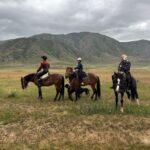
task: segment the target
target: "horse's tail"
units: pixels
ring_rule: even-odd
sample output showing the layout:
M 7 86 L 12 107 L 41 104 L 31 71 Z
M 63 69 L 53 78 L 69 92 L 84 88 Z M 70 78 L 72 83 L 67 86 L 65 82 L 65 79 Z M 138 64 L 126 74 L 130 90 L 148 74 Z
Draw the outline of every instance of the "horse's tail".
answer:
M 97 95 L 100 99 L 101 95 L 101 89 L 100 80 L 98 76 L 97 79 Z
M 64 85 L 65 83 L 64 76 L 62 76 L 61 85 L 61 95 L 63 99 L 64 97 Z
M 138 99 L 137 85 L 135 78 L 131 77 L 131 99 L 134 100 Z

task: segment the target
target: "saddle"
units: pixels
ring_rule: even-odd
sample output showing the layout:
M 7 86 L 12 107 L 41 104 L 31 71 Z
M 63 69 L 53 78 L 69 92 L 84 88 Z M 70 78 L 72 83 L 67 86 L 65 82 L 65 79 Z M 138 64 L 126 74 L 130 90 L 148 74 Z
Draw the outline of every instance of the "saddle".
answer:
M 84 78 L 88 77 L 86 76 L 88 75 L 84 72 L 80 72 L 78 75 L 79 80 L 82 82 Z
M 42 79 L 42 80 L 47 78 L 48 76 L 49 78 L 50 73 L 47 73 L 45 74 L 39 78 Z
M 82 72 L 82 78 L 88 77 L 86 76 L 88 75 L 84 72 Z

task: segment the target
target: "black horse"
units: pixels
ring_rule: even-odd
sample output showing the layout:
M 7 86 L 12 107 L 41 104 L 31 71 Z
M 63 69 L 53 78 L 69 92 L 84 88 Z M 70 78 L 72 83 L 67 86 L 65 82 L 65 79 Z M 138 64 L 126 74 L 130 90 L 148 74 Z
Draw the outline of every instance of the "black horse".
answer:
M 116 103 L 116 110 L 118 106 L 118 96 L 120 92 L 121 96 L 121 112 L 123 112 L 124 111 L 123 106 L 123 100 L 124 94 L 126 91 L 128 99 L 130 99 L 134 101 L 137 101 L 138 106 L 139 104 L 139 99 L 138 101 L 139 96 L 138 98 L 137 86 L 136 81 L 134 77 L 131 77 L 130 90 L 128 90 L 127 85 L 127 83 L 126 74 L 122 72 L 115 72 L 113 76 L 113 86 L 115 95 Z
M 67 88 L 68 94 L 68 95 L 71 101 L 72 100 L 73 102 L 73 99 L 71 95 L 73 95 L 71 94 L 75 92 L 76 100 L 76 102 L 79 97 L 80 99 L 80 95 L 83 93 L 86 93 L 84 94 L 89 95 L 89 89 L 87 88 L 83 88 L 79 87 L 76 91 L 74 88 L 75 87 L 70 86 L 72 85 L 66 84 L 65 87 Z

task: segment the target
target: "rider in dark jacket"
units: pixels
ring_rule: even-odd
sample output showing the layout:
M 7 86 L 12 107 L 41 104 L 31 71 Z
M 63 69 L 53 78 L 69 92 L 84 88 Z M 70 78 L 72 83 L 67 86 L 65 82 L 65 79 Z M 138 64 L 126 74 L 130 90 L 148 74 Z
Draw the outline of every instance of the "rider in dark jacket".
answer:
M 131 65 L 130 61 L 128 61 L 127 56 L 128 55 L 124 54 L 122 55 L 121 56 L 121 62 L 120 62 L 118 67 L 118 71 L 124 72 L 126 75 L 127 86 L 127 90 L 129 90 L 130 89 L 131 77 L 130 69 Z M 114 80 L 114 76 L 112 76 L 112 80 Z
M 122 71 L 122 72 L 126 73 L 130 72 L 131 63 L 126 59 L 122 59 L 118 67 L 118 71 Z
M 40 79 L 41 77 L 47 73 L 49 73 L 50 64 L 49 63 L 47 60 L 47 56 L 43 56 L 41 57 L 43 60 L 40 65 L 40 66 L 37 70 L 37 75 L 39 87 L 40 85 L 41 87 L 42 79 Z
M 77 76 L 82 83 L 82 78 L 83 66 L 81 62 L 83 60 L 79 57 L 78 59 L 77 57 L 77 61 L 78 63 L 75 68 L 74 67 L 76 74 L 77 72 Z
M 130 88 L 131 80 L 131 75 L 130 70 L 131 64 L 129 60 L 128 62 L 127 55 L 123 54 L 121 58 L 122 58 L 120 63 L 118 67 L 118 71 L 121 71 L 125 73 L 126 75 L 127 86 L 127 90 L 131 89 Z

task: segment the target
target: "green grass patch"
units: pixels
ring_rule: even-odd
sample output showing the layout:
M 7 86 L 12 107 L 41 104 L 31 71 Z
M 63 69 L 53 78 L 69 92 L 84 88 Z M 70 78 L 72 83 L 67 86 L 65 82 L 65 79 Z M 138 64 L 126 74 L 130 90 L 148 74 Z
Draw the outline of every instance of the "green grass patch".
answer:
M 18 96 L 16 91 L 12 91 L 8 94 L 8 98 L 16 98 Z
M 72 107 L 70 110 L 70 112 L 71 112 L 78 115 L 88 115 L 101 114 L 105 115 L 104 114 L 110 115 L 117 114 L 121 114 L 119 106 L 117 110 L 115 109 L 115 105 L 113 104 L 107 104 L 103 102 L 94 102 L 96 103 L 91 103 L 89 104 L 83 103 L 77 106 Z M 150 116 L 150 106 L 138 106 L 135 104 L 131 104 L 129 105 L 130 104 L 126 105 L 125 104 L 124 109 L 125 113 L 122 114 L 127 115 L 145 116 Z
M 20 122 L 23 121 L 24 117 L 24 115 L 18 112 L 13 112 L 10 110 L 4 109 L 6 110 L 0 111 L 0 122 L 4 124 L 7 124 L 15 122 L 16 124 L 16 122 Z

